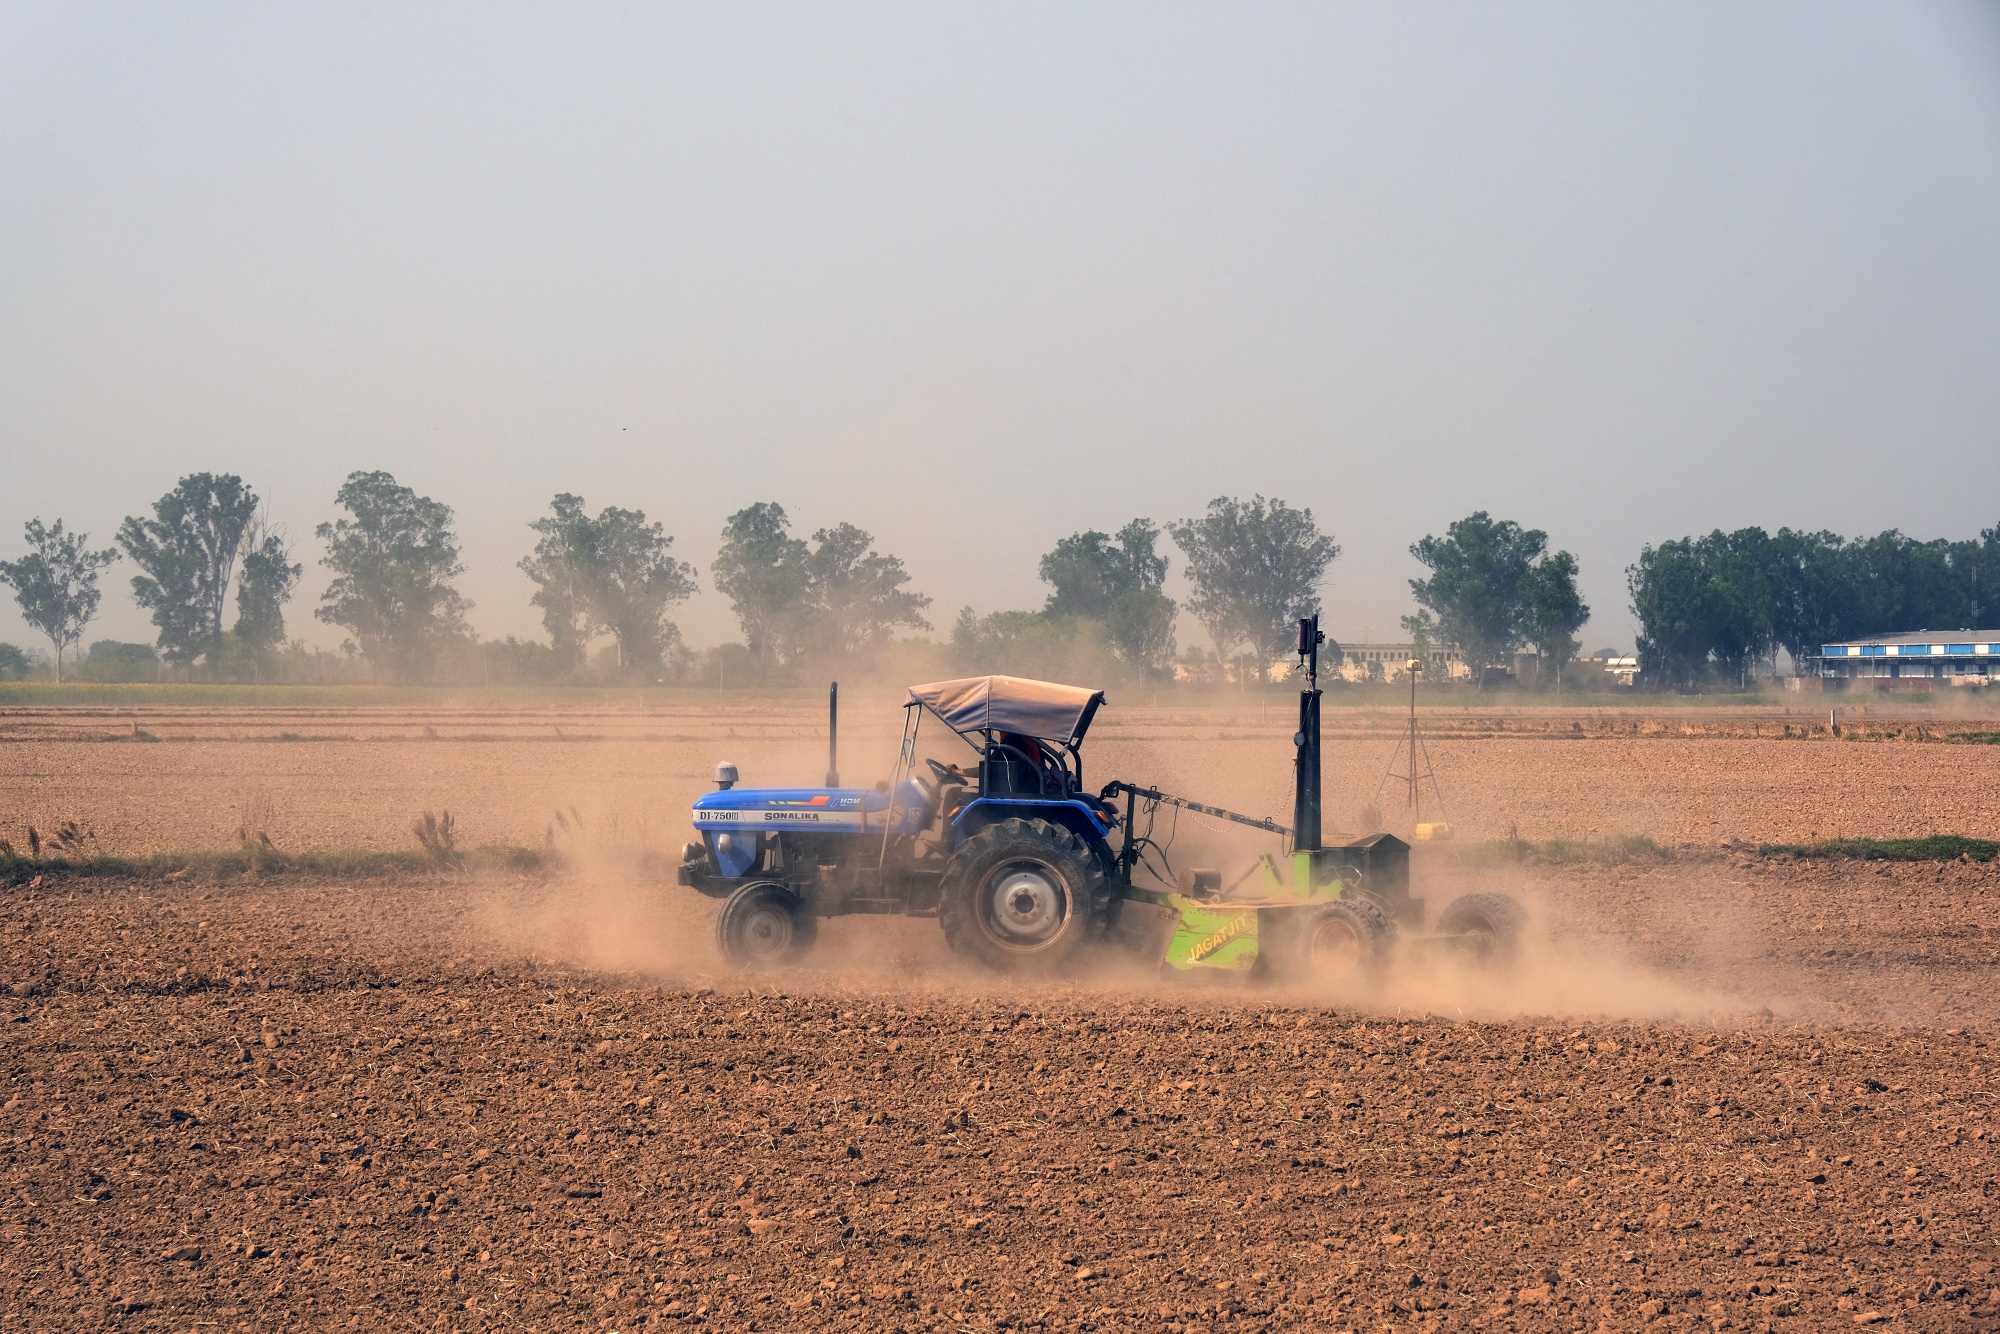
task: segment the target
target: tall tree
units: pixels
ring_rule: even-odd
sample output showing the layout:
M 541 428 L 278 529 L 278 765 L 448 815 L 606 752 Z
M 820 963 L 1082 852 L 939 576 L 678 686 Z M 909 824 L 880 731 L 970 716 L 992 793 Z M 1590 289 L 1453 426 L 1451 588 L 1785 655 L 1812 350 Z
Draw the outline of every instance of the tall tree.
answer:
M 1818 654 L 1825 643 L 1868 632 L 1858 579 L 1858 557 L 1837 534 L 1829 532 L 1806 532 L 1783 528 L 1766 544 L 1767 561 L 1765 573 L 1772 595 L 1772 632 L 1775 643 L 1787 650 L 1795 664 Z
M 1134 519 L 1115 537 L 1092 529 L 1063 538 L 1039 562 L 1039 577 L 1053 589 L 1043 609 L 1050 615 L 1106 620 L 1116 599 L 1134 587 L 1162 587 L 1168 569 L 1167 559 L 1154 551 L 1159 529 L 1146 519 Z
M 1853 573 L 1865 626 L 1854 634 L 1877 634 L 1932 629 L 1970 628 L 1974 610 L 1973 575 L 1978 549 L 1974 544 L 1955 544 L 1943 540 L 1919 541 L 1892 529 L 1853 543 L 1849 551 L 1859 567 Z
M 1144 518 L 1132 520 L 1113 536 L 1092 529 L 1063 538 L 1040 562 L 1040 578 L 1054 589 L 1044 607 L 1045 616 L 1082 618 L 1102 622 L 1114 653 L 1127 665 L 1150 673 L 1165 670 L 1173 656 L 1175 603 L 1163 591 L 1169 561 L 1155 550 L 1160 528 Z
M 1265 660 L 1283 654 L 1294 639 L 1294 622 L 1319 610 L 1319 587 L 1340 549 L 1331 536 L 1319 533 L 1310 509 L 1293 509 L 1283 502 L 1256 495 L 1249 501 L 1225 497 L 1211 501 L 1203 517 L 1169 524 L 1166 530 L 1185 555 L 1194 592 L 1186 605 L 1213 638 L 1218 654 L 1226 659 L 1243 646 Z
M 726 519 L 721 545 L 711 568 L 716 588 L 731 600 L 753 661 L 765 672 L 785 665 L 788 633 L 810 597 L 806 567 L 807 543 L 790 535 L 789 518 L 780 504 L 759 501 Z
M 1545 670 L 1552 668 L 1559 688 L 1562 673 L 1580 649 L 1575 633 L 1589 619 L 1590 609 L 1581 597 L 1577 582 L 1578 568 L 1574 555 L 1560 550 L 1542 559 L 1532 568 L 1527 579 L 1522 633 L 1525 641 L 1533 645 L 1540 656 Z
M 1107 638 L 1114 653 L 1128 667 L 1153 675 L 1170 673 L 1176 649 L 1175 623 L 1177 604 L 1158 587 L 1141 585 L 1129 588 L 1112 603 L 1105 624 Z
M 572 675 L 584 666 L 585 649 L 605 629 L 603 618 L 594 603 L 591 587 L 597 560 L 597 532 L 581 497 L 566 492 L 553 497 L 550 514 L 529 524 L 539 538 L 533 552 L 518 564 L 538 587 L 530 602 L 540 608 L 555 656 L 563 671 Z
M 1435 615 L 1440 635 L 1458 647 L 1478 681 L 1488 666 L 1504 665 L 1523 642 L 1533 569 L 1546 551 L 1547 537 L 1543 531 L 1524 529 L 1514 521 L 1494 521 L 1484 510 L 1452 523 L 1443 539 L 1427 534 L 1409 550 L 1432 574 L 1409 583 L 1417 602 Z
M 1708 571 L 1709 632 L 1715 664 L 1723 679 L 1746 685 L 1750 666 L 1773 651 L 1773 595 L 1766 571 L 1770 563 L 1770 540 L 1762 529 L 1752 527 L 1725 534 L 1718 530 L 1697 542 Z
M 1751 664 L 1772 650 L 1775 599 L 1767 572 L 1774 560 L 1771 538 L 1760 529 L 1748 528 L 1732 533 L 1715 532 L 1698 539 L 1685 538 L 1643 548 L 1638 562 L 1627 570 L 1633 613 L 1640 623 L 1637 647 L 1644 681 L 1661 688 L 1688 688 L 1710 671 L 1733 683 L 1742 683 Z
M 930 597 L 906 589 L 911 577 L 899 558 L 874 551 L 872 535 L 844 521 L 832 528 L 817 530 L 804 561 L 810 610 L 801 638 L 803 643 L 835 659 L 848 658 L 887 642 L 894 628 L 931 629 L 921 614 L 931 603 Z
M 1547 553 L 1547 534 L 1479 511 L 1450 525 L 1444 538 L 1427 535 L 1409 550 L 1432 574 L 1409 584 L 1424 613 L 1404 621 L 1413 633 L 1442 639 L 1458 646 L 1478 682 L 1489 665 L 1505 665 L 1523 644 L 1533 644 L 1557 676 L 1578 648 L 1572 634 L 1590 615 L 1577 589 L 1575 557 L 1565 551 Z
M 316 532 L 327 548 L 322 564 L 335 573 L 315 616 L 352 633 L 364 654 L 396 680 L 424 680 L 440 648 L 465 634 L 464 612 L 471 606 L 452 583 L 463 571 L 449 507 L 400 485 L 385 471 L 350 473 L 335 497 L 352 517 L 318 525 Z
M 289 545 L 283 534 L 258 521 L 245 534 L 243 567 L 237 588 L 237 618 L 233 632 L 249 652 L 260 673 L 269 666 L 275 654 L 286 643 L 283 610 L 303 572 L 302 564 L 291 563 Z
M 212 663 L 220 650 L 228 591 L 246 531 L 257 510 L 258 498 L 236 475 L 199 473 L 182 477 L 175 487 L 154 503 L 152 518 L 128 517 L 118 530 L 117 541 L 142 572 L 131 581 L 136 602 L 152 614 L 161 648 L 168 661 L 185 666 L 205 657 Z
M 175 544 L 163 544 L 144 551 L 139 558 L 146 573 L 132 580 L 134 598 L 142 608 L 149 611 L 156 630 L 156 640 L 166 661 L 176 666 L 189 666 L 208 646 L 199 592 L 203 566 L 197 550 Z M 118 537 L 129 553 L 132 548 L 122 527 Z
M 672 540 L 660 523 L 648 523 L 643 511 L 606 507 L 591 524 L 590 560 L 584 596 L 597 618 L 616 639 L 623 668 L 651 673 L 660 667 L 665 650 L 678 642 L 680 633 L 665 614 L 699 590 L 694 567 L 671 556 Z
M 1693 539 L 1681 538 L 1643 547 L 1638 560 L 1627 571 L 1632 611 L 1640 626 L 1636 648 L 1643 683 L 1656 688 L 1684 689 L 1692 686 L 1707 664 L 1712 646 L 1707 599 L 1707 570 Z
M 76 643 L 99 606 L 98 572 L 119 559 L 115 549 L 89 550 L 87 535 L 66 533 L 61 519 L 46 528 L 38 518 L 28 521 L 23 532 L 31 551 L 16 561 L 0 561 L 0 581 L 13 586 L 24 621 L 50 639 L 53 648 L 56 679 L 62 681 L 65 650 Z
M 1968 570 L 1972 590 L 1970 599 L 1973 627 L 1979 629 L 2000 628 L 2000 524 L 1981 532 L 1978 551 Z
M 871 535 L 847 522 L 816 531 L 809 542 L 791 536 L 789 518 L 778 503 L 761 502 L 729 516 L 713 570 L 716 587 L 732 600 L 754 661 L 765 671 L 790 667 L 810 656 L 847 657 L 883 643 L 895 628 L 929 629 L 921 614 L 931 600 L 904 587 L 911 579 L 901 559 L 875 552 Z

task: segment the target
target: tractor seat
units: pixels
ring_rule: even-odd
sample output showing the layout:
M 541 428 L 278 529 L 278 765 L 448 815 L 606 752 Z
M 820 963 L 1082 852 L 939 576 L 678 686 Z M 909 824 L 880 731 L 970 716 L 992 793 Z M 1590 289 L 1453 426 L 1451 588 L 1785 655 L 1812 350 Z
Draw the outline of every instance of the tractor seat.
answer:
M 1052 777 L 1045 768 L 1018 754 L 1001 751 L 990 753 L 981 763 L 981 786 L 983 794 L 990 797 L 1040 797 L 1050 793 Z M 1053 787 L 1060 792 L 1060 781 L 1056 780 Z

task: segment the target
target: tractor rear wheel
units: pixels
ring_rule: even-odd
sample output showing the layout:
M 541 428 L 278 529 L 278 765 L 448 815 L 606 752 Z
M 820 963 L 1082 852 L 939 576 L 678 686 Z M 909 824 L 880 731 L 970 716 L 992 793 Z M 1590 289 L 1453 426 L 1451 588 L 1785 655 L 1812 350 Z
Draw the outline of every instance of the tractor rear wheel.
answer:
M 1457 938 L 1455 944 L 1480 964 L 1498 967 L 1510 965 L 1517 958 L 1529 921 L 1528 914 L 1518 901 L 1504 894 L 1482 893 L 1460 897 L 1448 905 L 1437 922 L 1438 935 Z
M 952 951 L 1001 972 L 1059 972 L 1074 968 L 1085 951 L 1109 929 L 1115 906 L 1113 887 L 1083 841 L 1073 832 L 1041 819 L 999 821 L 973 834 L 956 850 L 941 879 L 939 909 L 940 923 Z
M 742 886 L 728 897 L 716 922 L 717 948 L 727 962 L 740 969 L 765 969 L 792 963 L 807 953 L 816 939 L 817 919 L 807 914 L 797 895 L 784 885 L 766 882 Z
M 1285 933 L 1275 933 L 1271 975 L 1281 982 L 1333 985 L 1373 982 L 1387 965 L 1395 937 L 1394 924 L 1374 901 L 1358 896 L 1300 911 Z

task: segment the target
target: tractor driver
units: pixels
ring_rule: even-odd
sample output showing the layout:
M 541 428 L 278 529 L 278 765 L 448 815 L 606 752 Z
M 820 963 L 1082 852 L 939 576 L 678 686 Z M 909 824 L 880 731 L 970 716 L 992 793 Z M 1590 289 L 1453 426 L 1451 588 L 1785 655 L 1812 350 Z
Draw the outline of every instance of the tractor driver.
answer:
M 1026 790 L 1032 782 L 1041 793 L 1061 793 L 1065 787 L 1063 771 L 1040 740 L 1023 734 L 1002 731 L 994 734 L 994 745 L 1004 748 L 1000 755 L 1013 773 L 1013 785 L 1016 791 Z
M 1034 765 L 1044 795 L 1061 795 L 1069 792 L 1069 780 L 1053 749 L 1041 740 L 1016 733 L 995 733 L 995 743 L 1012 749 L 1001 753 L 1015 771 L 1025 768 L 1016 751 Z M 1090 793 L 1068 793 L 1073 798 L 1085 802 L 1109 823 L 1117 823 L 1116 809 L 1108 802 Z M 1024 786 L 1017 772 L 1015 789 L 1018 793 Z

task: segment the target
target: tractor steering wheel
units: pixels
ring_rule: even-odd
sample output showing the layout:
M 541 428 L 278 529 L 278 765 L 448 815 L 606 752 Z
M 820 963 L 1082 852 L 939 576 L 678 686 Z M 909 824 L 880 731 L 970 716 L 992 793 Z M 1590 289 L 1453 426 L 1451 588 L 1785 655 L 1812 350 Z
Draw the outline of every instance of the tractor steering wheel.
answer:
M 940 789 L 945 785 L 955 783 L 963 786 L 969 782 L 964 774 L 953 769 L 932 758 L 927 758 L 926 763 L 934 776 Z

